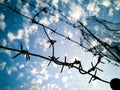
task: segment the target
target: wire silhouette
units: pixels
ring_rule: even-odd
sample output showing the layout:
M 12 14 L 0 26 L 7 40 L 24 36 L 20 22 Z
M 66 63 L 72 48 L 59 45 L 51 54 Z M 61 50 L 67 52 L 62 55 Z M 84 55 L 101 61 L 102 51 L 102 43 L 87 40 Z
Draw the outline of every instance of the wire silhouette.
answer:
M 67 21 L 61 18 L 57 17 L 56 16 L 55 14 L 45 10 L 46 12 L 47 13 L 57 18 L 63 22 L 64 22 L 69 25 L 81 31 L 84 38 L 89 44 L 90 45 L 92 46 L 91 42 L 85 37 L 84 33 L 86 33 L 86 30 L 90 35 L 92 37 L 100 43 L 113 57 L 117 59 L 115 61 L 119 63 L 120 63 L 120 61 L 118 57 L 109 49 L 110 48 L 105 45 L 107 44 L 103 42 L 98 38 L 85 26 L 84 26 L 82 22 L 78 21 L 77 22 L 81 25 L 77 26 L 73 23 L 71 23 L 67 18 Z M 41 0 L 41 2 L 46 3 L 44 4 L 50 5 L 48 6 L 59 12 L 63 17 L 68 18 L 66 16 L 62 14 L 62 10 L 58 9 L 49 3 L 45 2 Z M 103 22 L 107 22 L 107 21 L 100 19 L 98 19 L 94 16 L 97 22 L 98 22 L 102 24 L 107 28 L 109 28 L 110 31 L 111 29 Z M 31 3 L 24 0 L 21 0 L 24 2 L 29 4 L 35 8 L 40 8 L 38 7 L 34 7 L 36 6 Z M 82 46 L 81 43 L 74 41 L 72 42 L 74 42 L 81 46 Z M 67 16 L 74 19 L 74 18 L 67 14 Z M 65 38 L 72 41 L 69 37 L 67 37 Z M 97 51 L 96 52 L 100 51 L 96 49 L 98 48 L 93 48 Z M 102 53 L 104 56 L 107 56 L 101 52 L 100 55 Z M 120 24 L 120 23 L 114 23 L 116 24 Z M 108 22 L 111 23 L 113 22 Z
M 56 17 L 54 13 L 49 12 L 47 9 L 47 7 L 44 7 L 38 12 L 32 17 L 34 18 L 32 18 L 21 13 L 20 13 L 18 9 L 14 8 L 11 7 L 6 4 L 2 3 L 0 3 L 0 5 L 2 5 L 10 9 L 20 15 L 30 20 L 31 20 L 32 23 L 42 26 L 46 36 L 47 36 L 48 42 L 50 44 L 49 48 L 52 48 L 52 55 L 47 57 L 45 56 L 39 55 L 41 54 L 36 54 L 32 53 L 27 50 L 24 50 L 22 44 L 20 45 L 20 49 L 16 49 L 2 46 L 0 46 L 0 48 L 13 51 L 18 52 L 18 54 L 17 54 L 12 58 L 17 58 L 18 56 L 22 54 L 26 56 L 26 61 L 29 61 L 30 60 L 30 56 L 34 56 L 42 58 L 49 61 L 48 65 L 47 65 L 48 67 L 51 63 L 52 62 L 57 63 L 55 64 L 60 65 L 62 66 L 60 72 L 62 73 L 64 69 L 65 66 L 71 69 L 72 68 L 78 69 L 79 73 L 85 75 L 83 74 L 87 74 L 91 76 L 90 81 L 89 79 L 89 84 L 93 79 L 93 81 L 95 80 L 99 80 L 103 82 L 111 84 L 109 83 L 111 82 L 101 79 L 101 78 L 97 76 L 97 72 L 98 70 L 102 72 L 104 71 L 102 70 L 101 69 L 97 67 L 99 63 L 105 64 L 101 61 L 102 57 L 106 56 L 101 52 L 99 54 L 98 51 L 95 47 L 95 51 L 96 50 L 98 56 L 98 60 L 96 64 L 94 66 L 92 62 L 91 63 L 92 67 L 88 70 L 87 71 L 83 69 L 83 67 L 80 60 L 75 59 L 74 62 L 71 63 L 67 62 L 67 58 L 65 55 L 63 62 L 60 60 L 59 61 L 59 57 L 56 57 L 55 54 L 55 48 L 54 44 L 56 43 L 56 40 L 51 39 L 47 32 L 46 33 L 46 29 L 48 29 L 52 31 L 54 33 L 65 38 L 70 41 L 74 43 L 75 43 L 83 48 L 85 48 L 85 49 L 90 51 L 90 49 L 82 45 L 82 43 L 74 40 L 69 37 L 70 36 L 65 36 L 65 35 L 58 32 L 56 30 L 44 25 L 44 24 L 39 23 L 36 19 L 36 17 L 38 17 L 41 12 L 47 13 L 55 17 Z M 117 63 L 119 60 L 119 58 L 105 45 L 107 44 L 103 42 L 99 39 L 85 26 L 84 26 L 82 22 L 78 21 L 77 21 L 80 25 L 81 26 L 77 26 L 69 21 L 66 16 L 62 14 L 62 15 L 67 19 L 65 20 L 61 18 L 57 18 L 60 20 L 81 31 L 82 33 L 82 35 L 87 42 L 91 45 L 92 45 L 90 41 L 86 38 L 85 33 L 90 34 L 90 36 L 97 40 L 107 51 L 109 51 L 110 54 L 117 59 Z M 29 2 L 24 1 L 26 0 L 20 0 L 26 3 L 29 3 L 32 7 L 37 8 L 39 8 Z M 51 7 L 55 9 L 53 10 L 57 10 L 58 12 L 62 12 L 62 11 L 53 7 L 53 6 L 48 3 L 47 4 Z M 91 74 L 92 71 L 94 71 L 94 74 Z M 106 27 L 108 27 L 105 24 L 103 25 Z M 100 21 L 99 21 L 100 23 L 102 22 Z
M 14 59 L 20 55 L 20 54 L 24 54 L 26 57 L 26 61 L 30 60 L 30 56 L 28 51 L 27 50 L 23 50 L 22 45 L 21 43 L 20 47 L 20 51 L 21 50 L 18 54 L 13 57 L 13 59 Z
M 91 71 L 86 71 L 82 68 L 80 67 L 81 65 L 80 61 L 75 59 L 75 61 L 71 63 L 68 63 L 65 55 L 65 62 L 61 62 L 63 61 L 59 60 L 59 57 L 55 58 L 57 57 L 49 56 L 50 57 L 43 56 L 39 54 L 35 54 L 30 52 L 26 50 L 21 49 L 23 50 L 19 49 L 21 50 L 17 49 L 11 48 L 3 46 L 0 46 L 0 48 L 12 51 L 18 52 L 17 56 L 20 52 L 20 54 L 25 54 L 25 55 L 39 57 L 49 61 L 52 61 L 58 65 L 62 65 L 61 72 L 63 71 L 64 66 L 66 66 L 70 68 L 74 68 L 79 70 L 81 72 L 85 72 L 80 74 L 87 74 L 91 76 L 93 76 L 91 77 L 97 80 L 99 80 L 106 83 L 111 83 L 107 81 L 102 79 L 97 76 L 96 77 L 96 72 L 94 75 L 89 72 Z M 79 66 L 78 67 L 74 64 L 79 64 Z M 26 57 L 26 60 L 28 60 L 28 57 Z M 14 57 L 15 58 L 18 56 Z M 53 50 L 52 52 L 54 52 Z

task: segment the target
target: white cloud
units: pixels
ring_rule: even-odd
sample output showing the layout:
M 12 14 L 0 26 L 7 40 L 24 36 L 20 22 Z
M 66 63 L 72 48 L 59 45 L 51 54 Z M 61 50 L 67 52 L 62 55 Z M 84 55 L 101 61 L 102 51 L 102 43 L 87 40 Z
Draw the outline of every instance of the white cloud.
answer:
M 71 3 L 71 5 L 70 9 L 69 14 L 73 19 L 73 21 L 75 21 L 79 19 L 81 18 L 79 17 L 85 17 L 85 13 L 83 8 L 79 5 L 74 4 L 76 3 Z
M 89 3 L 87 6 L 87 8 L 88 10 L 93 12 L 94 10 L 95 4 L 93 3 Z
M 78 0 L 79 3 L 81 3 L 85 0 Z
M 87 6 L 87 11 L 88 9 L 91 15 L 96 15 L 97 16 L 100 10 L 100 9 L 95 2 L 90 2 Z
M 47 72 L 46 68 L 43 68 L 40 73 L 43 74 L 47 74 Z
M 113 16 L 113 9 L 111 8 L 110 7 L 109 14 L 107 15 L 112 16 Z
M 7 54 L 9 57 L 11 55 L 11 51 L 9 50 L 3 50 L 3 52 Z M 7 41 L 4 39 L 2 39 L 2 46 L 6 46 L 7 45 Z
M 23 78 L 24 77 L 24 73 L 19 73 L 18 78 Z
M 42 90 L 39 85 L 32 85 L 29 90 Z
M 102 41 L 106 42 L 111 45 L 112 44 L 112 40 L 109 38 L 104 38 L 104 40 Z
M 116 0 L 114 1 L 115 5 L 115 9 L 117 10 L 120 10 L 120 0 Z
M 9 56 L 11 56 L 11 51 L 9 50 L 3 50 L 2 52 L 8 55 Z
M 24 25 L 24 29 L 22 29 L 18 30 L 17 35 L 13 34 L 15 33 L 9 32 L 8 32 L 7 36 L 10 42 L 11 42 L 17 39 L 23 39 L 25 42 L 27 48 L 29 49 L 29 36 L 35 34 L 37 32 L 38 28 L 38 26 L 34 24 L 30 26 L 26 24 Z
M 68 82 L 68 76 L 64 76 L 62 79 L 63 84 L 64 82 L 64 87 L 67 88 L 68 86 L 67 80 Z
M 3 30 L 5 29 L 6 25 L 5 20 L 4 22 L 5 16 L 3 13 L 0 13 L 0 29 Z
M 1 30 L 4 30 L 6 26 L 5 22 L 0 20 L 0 26 Z
M 0 20 L 4 20 L 5 17 L 3 13 L 1 13 L 0 16 Z
M 85 18 L 82 18 L 82 21 L 81 21 L 85 27 L 87 24 L 87 22 Z
M 48 18 L 46 17 L 45 17 L 41 19 L 40 22 L 41 23 L 48 26 L 49 24 L 50 26 L 50 22 Z
M 13 33 L 9 32 L 8 32 L 7 36 L 11 42 L 13 41 L 15 37 L 14 37 Z
M 6 46 L 7 44 L 6 40 L 4 39 L 2 39 L 2 46 Z
M 39 85 L 43 83 L 41 82 L 43 82 L 41 78 L 35 78 L 37 79 L 32 79 L 31 84 L 39 84 Z
M 42 86 L 38 84 L 33 84 L 30 88 L 29 90 L 62 90 L 57 84 L 51 83 L 47 83 L 49 84 L 42 85 Z
M 97 25 L 94 27 L 95 31 L 98 31 L 99 29 L 98 25 Z
M 49 20 L 51 24 L 59 21 L 59 13 L 55 13 L 55 17 L 53 16 L 50 17 Z
M 24 28 L 24 37 L 26 38 L 24 38 L 26 45 L 26 46 L 29 50 L 29 36 L 36 33 L 38 29 L 38 26 L 34 24 L 30 26 L 29 25 L 25 25 Z
M 56 68 L 58 67 L 58 65 L 54 63 L 53 62 L 53 67 Z
M 48 72 L 44 66 L 40 72 L 40 74 L 44 75 L 43 76 L 42 79 L 47 80 L 48 80 L 48 79 L 50 75 L 49 76 Z
M 0 70 L 2 71 L 5 67 L 7 63 L 6 62 L 2 62 L 0 65 Z
M 59 0 L 52 0 L 52 3 L 57 9 L 58 7 Z
M 31 70 L 31 74 L 35 75 L 39 73 L 36 68 L 35 68 Z
M 8 75 L 11 75 L 11 71 L 12 73 L 11 69 L 7 68 L 7 71 Z
M 65 27 L 64 32 L 66 35 L 67 37 L 68 35 L 70 39 L 71 38 L 73 37 L 73 33 L 71 31 L 67 30 L 67 27 L 66 29 Z
M 59 74 L 57 73 L 55 76 L 56 80 L 57 79 L 59 78 Z
M 92 41 L 91 43 L 93 47 L 99 45 L 99 42 L 96 40 Z
M 56 89 L 58 90 L 58 86 L 55 84 L 50 84 L 50 86 L 53 90 Z
M 62 0 L 63 3 L 68 3 L 70 1 L 68 0 Z
M 49 42 L 48 44 L 46 39 L 38 38 L 35 40 L 35 47 L 40 46 L 38 45 L 43 46 L 43 51 L 46 51 L 49 47 Z
M 14 71 L 17 71 L 17 67 L 13 66 L 14 67 L 10 67 L 6 69 L 8 74 L 8 75 L 12 75 L 10 74 Z
M 22 7 L 22 1 L 20 0 L 18 0 L 16 6 L 17 4 L 17 7 L 20 11 Z
M 10 68 L 12 69 L 10 70 L 17 71 L 17 67 L 14 66 Z
M 62 82 L 66 83 L 68 79 L 68 76 L 64 76 L 62 79 Z
M 5 50 L 5 53 L 9 56 L 11 56 L 11 51 L 9 50 Z
M 11 32 L 8 32 L 8 35 L 7 35 L 9 39 L 11 42 L 16 39 L 22 39 L 23 37 L 24 31 L 22 30 L 18 30 L 17 35 L 15 35 Z
M 43 0 L 36 0 L 36 7 L 44 7 L 49 6 L 45 3 L 43 3 Z
M 32 85 L 29 90 L 62 90 L 57 84 L 53 84 L 49 83 L 46 85 L 41 85 L 43 86 L 36 84 L 38 85 L 34 84 Z
M 29 10 L 29 4 L 27 3 L 25 3 L 22 8 L 23 9 L 20 8 L 22 14 L 26 15 L 27 16 L 31 17 L 31 14 Z
M 47 66 L 45 65 L 49 63 L 45 61 L 42 61 L 42 63 L 40 63 L 40 65 L 42 68 L 46 68 Z
M 25 67 L 24 64 L 21 64 L 19 67 L 19 69 L 21 69 Z
M 110 0 L 103 0 L 102 4 L 106 7 L 109 7 L 111 4 Z

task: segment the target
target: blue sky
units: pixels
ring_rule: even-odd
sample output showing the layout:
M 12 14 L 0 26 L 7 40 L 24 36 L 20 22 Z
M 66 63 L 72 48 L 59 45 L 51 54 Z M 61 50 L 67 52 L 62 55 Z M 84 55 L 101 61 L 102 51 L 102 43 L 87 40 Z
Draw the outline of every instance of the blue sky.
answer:
M 53 63 L 51 63 L 49 67 L 47 67 L 48 61 L 40 58 L 31 56 L 30 61 L 26 62 L 25 56 L 21 55 L 14 59 L 12 57 L 16 55 L 16 52 L 0 49 L 0 86 L 0 90 L 111 90 L 109 84 L 96 80 L 89 83 L 90 75 L 81 75 L 78 70 L 72 69 L 68 69 L 68 67 L 65 67 L 62 73 L 60 73 L 61 67 Z M 78 24 L 76 20 L 79 20 L 92 31 L 96 35 L 104 41 L 112 45 L 117 42 L 120 43 L 119 36 L 120 32 L 118 30 L 117 34 L 111 31 L 106 30 L 100 23 L 96 22 L 94 16 L 112 22 L 116 22 L 116 23 L 120 22 L 120 0 L 44 0 L 49 2 L 58 9 L 62 10 L 62 14 L 66 15 L 67 19 L 74 23 Z M 49 48 L 49 43 L 46 43 L 48 39 L 45 34 L 42 26 L 34 24 L 31 21 L 24 17 L 1 5 L 0 6 L 0 45 L 18 49 L 20 49 L 20 44 L 22 43 L 24 49 L 26 49 L 33 53 L 39 54 L 45 56 L 51 56 L 51 48 Z M 51 28 L 56 29 L 56 31 L 78 42 L 82 36 L 78 29 L 76 29 L 69 25 L 61 21 L 57 18 L 63 18 L 59 12 L 54 10 L 40 0 L 26 0 L 29 2 L 40 8 L 34 8 L 30 6 L 30 4 L 22 2 L 21 0 L 0 0 L 0 2 L 9 5 L 10 7 L 18 9 L 21 13 L 31 18 L 40 10 L 44 7 L 49 7 L 48 10 L 52 13 L 54 13 L 56 17 L 52 16 L 47 13 L 42 12 L 36 19 L 38 22 L 43 24 Z M 87 70 L 91 67 L 91 60 L 94 65 L 97 60 L 97 56 L 94 57 L 92 53 L 87 51 L 76 44 L 60 36 L 53 33 L 51 34 L 51 30 L 46 29 L 50 37 L 51 38 L 58 41 L 55 44 L 55 56 L 60 57 L 60 60 L 64 60 L 64 57 L 67 56 L 67 62 L 73 62 L 75 58 L 81 61 L 84 69 Z M 100 64 L 97 66 L 105 71 L 103 72 L 98 71 L 97 75 L 101 78 L 105 80 L 109 81 L 113 78 L 120 78 L 120 72 L 119 68 L 111 64 L 104 58 L 101 60 L 106 64 Z M 92 45 L 96 46 L 100 44 L 98 42 L 90 38 Z M 120 29 L 120 24 L 114 26 L 111 24 L 110 28 L 115 29 Z M 83 41 L 85 46 L 91 47 Z M 105 50 L 102 51 L 106 52 Z

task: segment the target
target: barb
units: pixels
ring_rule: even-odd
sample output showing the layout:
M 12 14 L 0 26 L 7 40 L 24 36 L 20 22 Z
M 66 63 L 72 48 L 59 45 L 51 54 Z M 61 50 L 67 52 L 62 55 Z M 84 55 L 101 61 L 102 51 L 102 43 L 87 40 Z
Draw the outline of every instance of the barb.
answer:
M 21 51 L 12 58 L 14 59 L 20 55 L 20 54 L 24 54 L 26 57 L 26 61 L 30 60 L 30 56 L 28 51 L 27 50 L 23 50 L 22 45 L 21 43 L 20 47 Z
M 107 81 L 102 79 L 97 76 L 96 75 L 95 73 L 94 75 L 89 72 L 84 70 L 81 65 L 81 63 L 80 61 L 76 60 L 72 63 L 70 63 L 66 62 L 66 56 L 65 58 L 65 62 L 61 62 L 63 61 L 59 60 L 58 61 L 59 57 L 55 58 L 57 57 L 51 57 L 53 56 L 46 57 L 39 54 L 35 54 L 27 51 L 29 55 L 42 58 L 49 61 L 52 61 L 58 65 L 62 65 L 62 68 L 64 68 L 63 65 L 66 66 L 77 69 L 81 72 L 84 72 L 80 74 L 82 74 L 85 73 L 91 76 L 96 79 L 109 84 L 110 82 Z M 16 49 L 2 46 L 0 46 L 0 48 L 8 50 L 13 51 L 20 53 L 26 54 L 26 52 L 23 53 L 21 50 Z M 75 66 L 75 64 L 79 64 L 79 67 Z M 60 70 L 63 71 L 63 69 Z M 23 51 L 25 51 L 24 49 Z M 80 67 L 81 66 L 81 69 Z
M 65 38 L 68 40 L 78 45 L 87 50 L 88 48 L 82 45 L 78 42 L 72 39 L 68 39 L 67 38 L 69 37 L 67 36 L 66 36 L 58 32 L 51 28 L 40 23 L 34 19 L 23 14 L 19 12 L 16 13 L 30 20 L 35 24 L 37 24 L 48 29 L 58 35 L 64 38 Z M 15 13 L 15 9 L 10 7 L 11 6 L 5 5 L 7 4 L 0 3 L 0 5 L 2 5 L 14 11 Z
M 71 67 L 75 65 L 81 64 L 81 62 L 79 60 L 75 59 L 75 60 L 72 64 L 71 62 Z
M 60 70 L 61 74 L 65 65 L 62 65 L 61 72 Z M 65 62 L 63 63 L 66 63 L 66 55 L 64 60 Z
M 52 40 L 47 33 L 44 26 L 43 27 L 44 31 L 48 39 L 48 43 L 50 43 L 49 49 L 52 45 L 52 57 L 50 57 L 51 59 L 47 66 L 49 66 L 52 61 L 55 61 L 59 59 L 55 57 L 54 54 L 55 50 L 54 49 L 54 45 L 56 41 L 57 40 Z
M 87 72 L 95 71 L 93 70 L 98 70 L 102 72 L 104 71 L 98 68 L 97 67 L 98 63 L 96 63 L 95 67 L 91 61 L 92 68 L 88 70 L 90 71 Z
M 70 16 L 70 15 L 65 12 L 64 12 L 61 10 L 57 8 L 51 4 L 47 2 L 41 0 L 41 2 L 45 3 L 46 4 L 54 10 L 58 11 L 61 15 L 62 16 L 66 19 L 66 20 L 59 18 L 64 21 L 68 24 L 72 24 L 71 23 L 68 18 L 69 16 L 69 18 L 73 18 L 74 20 L 74 18 Z M 55 16 L 54 13 L 53 15 Z M 51 13 L 51 15 L 52 15 L 52 14 Z
M 107 47 L 106 46 L 103 42 L 99 39 L 89 30 L 88 29 L 86 26 L 84 26 L 82 22 L 78 21 L 76 22 L 80 23 L 80 25 L 82 28 L 83 29 L 87 31 L 90 35 L 91 36 L 101 44 L 113 57 L 117 59 L 114 61 L 119 62 L 119 58 Z M 82 29 L 77 26 L 75 26 L 75 24 L 68 22 L 70 21 L 65 21 L 64 19 L 57 17 L 56 16 L 54 13 L 46 12 L 49 14 L 55 17 L 69 25 L 77 29 L 79 29 L 79 30 L 84 32 L 85 31 L 81 30 Z M 59 11 L 57 12 L 61 12 L 63 11 L 56 8 L 49 3 L 42 1 L 42 2 L 47 4 L 55 10 Z M 68 37 L 64 37 L 71 41 L 79 45 L 79 46 L 83 46 L 81 44 L 77 42 L 72 40 Z M 87 40 L 87 42 L 91 45 L 92 45 L 89 41 L 89 39 L 88 41 L 86 37 L 85 40 Z M 101 23 L 103 20 L 100 22 L 101 21 L 97 19 L 95 20 Z M 71 18 L 73 18 L 71 16 L 67 15 L 68 16 Z M 39 7 L 35 7 L 33 8 L 37 8 Z M 62 15 L 66 17 L 66 16 L 62 14 Z M 29 4 L 30 3 L 26 2 L 27 3 Z M 96 51 L 98 50 L 96 49 L 95 49 Z M 24 0 L 23 1 L 25 2 Z M 59 34 L 58 33 L 58 35 L 59 35 Z M 104 56 L 105 56 L 105 55 L 104 54 Z
M 43 7 L 45 8 L 41 8 L 43 9 L 41 10 L 37 13 L 34 15 L 33 19 L 34 21 L 36 17 L 38 17 L 41 12 L 47 13 L 47 7 Z
M 0 4 L 12 10 L 18 14 L 19 14 L 24 17 L 25 17 L 30 20 L 34 23 L 39 25 L 43 27 L 45 33 L 48 39 L 48 43 L 50 43 L 49 49 L 50 48 L 52 48 L 52 55 L 47 57 L 37 54 L 31 53 L 29 51 L 25 50 L 23 50 L 22 45 L 21 43 L 21 49 L 19 50 L 15 49 L 2 46 L 0 46 L 0 48 L 6 49 L 9 50 L 18 52 L 19 53 L 12 58 L 15 58 L 21 54 L 27 55 L 26 56 L 26 61 L 29 60 L 30 60 L 30 55 L 33 56 L 39 57 L 49 61 L 48 66 L 49 66 L 51 62 L 53 62 L 57 64 L 58 65 L 62 65 L 61 72 L 62 72 L 65 66 L 69 67 L 70 68 L 74 68 L 78 69 L 81 74 L 87 74 L 93 77 L 92 78 L 90 81 L 90 83 L 93 78 L 96 80 L 96 79 L 106 83 L 110 83 L 109 82 L 102 79 L 97 76 L 96 77 L 97 69 L 102 71 L 101 69 L 97 68 L 98 64 L 101 62 L 101 58 L 103 57 L 99 57 L 98 60 L 98 61 L 94 66 L 91 62 L 92 65 L 92 68 L 87 71 L 83 69 L 82 65 L 80 61 L 75 59 L 75 61 L 71 63 L 68 63 L 66 60 L 67 57 L 65 56 L 64 62 L 60 61 L 58 56 L 57 58 L 54 54 L 55 52 L 54 53 L 55 49 L 54 51 L 54 45 L 56 41 L 57 40 L 52 40 L 47 33 L 45 29 L 49 29 L 50 30 L 56 34 L 61 36 L 72 42 L 77 44 L 82 47 L 88 50 L 88 48 L 87 48 L 80 43 L 76 41 L 71 39 L 71 38 L 68 37 L 70 36 L 66 36 L 60 33 L 59 33 L 55 30 L 49 27 L 42 24 L 35 20 L 35 16 L 36 18 L 39 14 L 40 13 L 43 11 L 43 12 L 48 13 L 48 11 L 46 9 L 42 10 L 39 12 L 35 14 L 33 18 L 31 18 L 21 13 L 17 10 L 5 4 L 1 3 Z M 80 24 L 84 30 L 85 30 L 91 34 L 92 36 L 92 34 L 80 21 Z M 76 27 L 76 25 L 68 22 L 67 23 L 71 25 L 75 28 L 79 28 L 78 29 L 81 30 L 80 28 Z M 89 72 L 94 71 L 95 71 L 95 74 L 94 75 Z M 99 40 L 100 39 L 96 38 L 96 36 L 93 36 L 94 38 Z M 104 45 L 105 44 L 101 42 L 103 41 L 98 41 L 101 43 Z M 21 0 L 23 1 L 25 0 Z
M 88 30 L 86 26 L 84 26 L 82 22 L 78 21 L 76 22 L 80 23 L 81 27 L 85 30 L 95 39 L 108 51 L 111 55 L 117 59 L 116 61 L 119 62 L 119 58 L 108 48 L 105 46 L 107 45 L 103 45 L 105 44 L 99 39 L 89 30 Z M 51 13 L 49 13 L 50 15 L 54 16 L 60 20 L 64 22 L 66 22 L 66 24 L 70 24 L 69 25 L 74 27 L 75 28 L 79 29 L 80 31 L 84 31 L 82 30 L 76 26 L 74 26 L 76 25 L 69 22 L 65 21 L 61 18 L 56 17 L 55 14 Z M 63 12 L 61 10 L 57 9 L 54 7 L 52 7 L 52 4 L 51 6 L 48 2 L 47 4 L 56 10 L 61 11 L 59 12 Z M 97 21 L 101 23 L 102 23 L 102 21 L 100 22 L 101 21 L 96 18 L 96 22 Z M 103 23 L 103 24 L 107 29 L 108 27 L 108 26 Z M 90 43 L 91 46 L 92 44 L 88 41 L 90 40 L 88 40 L 85 38 L 86 39 L 88 43 Z M 69 39 L 68 37 L 67 39 Z M 69 17 L 70 17 L 70 16 L 69 15 Z M 71 18 L 72 18 L 72 17 L 71 16 Z M 111 28 L 109 28 L 109 29 L 110 29 Z M 83 36 L 84 36 L 84 35 L 83 34 Z M 95 50 L 96 50 L 96 49 L 95 48 Z
M 73 24 L 68 20 L 66 16 L 62 14 L 62 11 L 56 8 L 50 4 L 49 3 L 45 3 L 47 4 L 55 10 L 59 10 L 57 11 L 61 12 L 62 16 L 64 16 L 67 20 L 67 21 L 61 18 L 56 16 L 55 14 L 48 11 L 45 13 L 47 13 L 57 18 L 63 22 L 64 22 L 69 25 L 80 30 L 82 33 L 85 33 L 82 29 L 85 29 L 81 27 L 82 28 L 81 30 L 78 26 L 75 26 L 75 24 Z M 78 42 L 73 40 L 66 36 L 65 37 L 65 38 L 77 44 L 82 47 L 87 48 L 85 47 Z M 52 32 L 57 34 L 63 37 L 65 36 L 59 33 L 55 31 L 57 30 L 52 30 Z M 91 45 L 92 45 L 89 41 L 89 39 L 88 41 L 86 37 L 85 39 L 85 35 L 83 35 L 85 40 Z M 36 24 L 38 24 L 40 23 L 36 22 L 33 18 L 32 22 Z M 34 8 L 38 8 L 39 10 L 39 7 L 37 7 L 34 5 L 32 5 Z M 23 0 L 24 2 L 30 4 L 31 5 L 31 3 L 29 2 L 27 2 Z M 68 17 L 73 18 L 71 16 Z M 46 2 L 41 1 L 44 3 Z
M 108 51 L 111 55 L 117 59 L 116 61 L 118 62 L 119 60 L 119 58 L 106 46 L 105 43 L 104 43 L 94 35 L 91 31 L 86 28 L 88 27 L 86 27 L 80 22 L 78 23 L 82 24 L 80 25 L 84 27 L 86 31 L 90 33 L 94 39 L 95 39 Z
M 96 77 L 97 70 L 96 70 L 94 75 L 93 75 L 89 81 L 89 84 L 92 80 L 93 78 L 93 81 L 99 78 Z

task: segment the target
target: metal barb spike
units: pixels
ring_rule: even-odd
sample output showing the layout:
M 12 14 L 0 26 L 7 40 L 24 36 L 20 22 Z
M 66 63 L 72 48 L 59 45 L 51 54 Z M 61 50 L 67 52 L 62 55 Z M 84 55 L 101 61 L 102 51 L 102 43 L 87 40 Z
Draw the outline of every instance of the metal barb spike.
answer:
M 90 83 L 91 82 L 93 77 L 91 77 L 88 83 Z
M 23 50 L 22 45 L 21 43 L 20 45 L 20 49 Z
M 22 53 L 19 53 L 12 58 L 14 59 Z
M 50 60 L 47 66 L 47 67 L 51 64 L 52 60 Z
M 60 72 L 61 73 L 62 73 L 64 66 L 63 64 Z
M 47 7 L 45 7 L 41 10 L 45 13 L 47 13 Z

